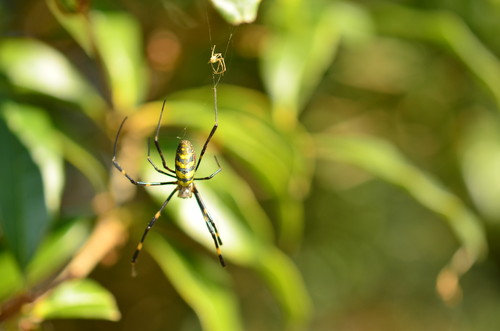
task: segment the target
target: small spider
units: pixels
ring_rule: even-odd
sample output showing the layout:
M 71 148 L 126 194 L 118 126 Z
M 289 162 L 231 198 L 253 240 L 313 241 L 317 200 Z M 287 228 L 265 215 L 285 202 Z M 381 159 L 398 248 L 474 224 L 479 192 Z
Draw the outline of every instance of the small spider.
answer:
M 221 53 L 215 53 L 215 49 L 216 45 L 214 45 L 211 50 L 211 56 L 208 63 L 210 63 L 212 67 L 213 73 L 221 75 L 226 71 L 226 67 L 224 59 Z

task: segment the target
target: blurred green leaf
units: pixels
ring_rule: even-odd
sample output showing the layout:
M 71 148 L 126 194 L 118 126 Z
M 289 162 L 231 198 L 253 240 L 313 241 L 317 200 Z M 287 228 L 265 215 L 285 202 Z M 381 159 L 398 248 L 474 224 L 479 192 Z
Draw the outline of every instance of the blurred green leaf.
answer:
M 41 171 L 44 184 L 44 191 L 47 208 L 54 214 L 59 210 L 64 182 L 64 173 L 62 149 L 58 136 L 47 114 L 41 109 L 31 106 L 13 103 L 4 103 L 2 115 L 4 116 L 11 130 L 18 136 L 29 151 L 33 159 L 37 164 Z
M 84 219 L 74 219 L 76 220 L 66 221 L 64 225 L 51 232 L 43 241 L 33 259 L 27 267 L 27 279 L 29 284 L 36 284 L 45 278 L 56 272 L 67 263 L 76 252 L 83 244 L 88 237 L 90 230 L 88 221 Z
M 243 330 L 242 324 L 238 310 L 238 303 L 231 289 L 224 285 L 224 282 L 216 277 L 214 272 L 209 272 L 215 268 L 207 266 L 193 259 L 190 259 L 173 246 L 166 240 L 153 231 L 148 237 L 149 245 L 148 250 L 159 264 L 164 273 L 168 278 L 186 302 L 191 306 L 198 316 L 203 329 L 207 331 L 228 330 L 236 331 Z
M 99 192 L 105 191 L 108 177 L 108 172 L 104 165 L 90 152 L 83 147 L 80 142 L 74 140 L 62 132 L 59 132 L 58 138 L 63 147 L 64 151 L 65 159 L 81 172 L 90 182 L 96 191 Z
M 89 117 L 96 119 L 103 108 L 103 101 L 95 91 L 79 74 L 72 66 L 65 57 L 54 49 L 34 39 L 21 39 L 7 38 L 0 41 L 0 71 L 5 73 L 10 82 L 18 86 L 29 89 L 61 99 L 74 102 L 80 105 Z
M 216 9 L 226 20 L 228 22 L 234 25 L 238 25 L 244 23 L 249 23 L 254 22 L 257 16 L 257 13 L 261 0 L 211 0 L 212 4 Z
M 26 276 L 21 275 L 12 254 L 6 250 L 0 253 L 0 270 L 2 270 L 2 281 L 0 281 L 0 302 L 25 288 L 25 278 L 30 286 L 42 281 L 47 277 L 56 272 L 67 262 L 80 246 L 88 235 L 89 230 L 82 220 L 74 220 L 50 233 L 43 241 L 40 246 L 35 255 L 27 267 Z
M 0 269 L 2 274 L 2 278 L 0 282 L 0 302 L 2 302 L 9 297 L 20 291 L 24 288 L 24 279 L 21 273 L 17 263 L 10 251 L 6 250 L 2 250 L 0 253 Z
M 107 72 L 110 86 L 113 105 L 120 111 L 125 113 L 140 102 L 148 88 L 147 71 L 144 64 L 141 41 L 142 34 L 140 28 L 136 19 L 126 12 L 110 12 L 95 12 L 92 16 L 92 25 L 94 30 L 96 47 L 101 55 L 104 68 Z
M 288 257 L 277 249 L 272 249 L 260 256 L 261 260 L 257 270 L 271 289 L 274 295 L 280 303 L 281 307 L 285 311 L 287 330 L 305 330 L 311 315 L 311 303 L 308 292 L 301 275 L 298 269 Z
M 87 13 L 84 8 L 79 8 L 78 4 L 84 3 L 86 1 L 75 1 L 71 2 L 59 0 L 46 0 L 48 7 L 59 22 L 71 35 L 87 53 L 92 56 L 95 51 L 92 38 L 92 27 Z
M 461 152 L 461 164 L 464 178 L 473 200 L 480 212 L 486 216 L 490 221 L 500 221 L 500 204 L 497 202 L 500 195 L 500 176 L 498 176 L 498 169 L 500 169 L 500 128 L 497 117 L 490 114 L 485 111 L 481 116 L 471 121 L 467 127 L 463 138 Z
M 0 154 L 5 158 L 0 164 L 0 180 L 3 188 L 0 192 L 0 223 L 6 241 L 17 262 L 23 271 L 35 253 L 48 227 L 50 221 L 45 203 L 44 191 L 41 173 L 28 151 L 6 125 L 0 116 Z
M 134 106 L 141 101 L 147 88 L 147 72 L 142 54 L 141 33 L 137 20 L 127 12 L 94 10 L 87 12 L 87 8 L 75 8 L 73 12 L 68 12 L 58 0 L 47 0 L 50 8 L 59 21 L 87 52 L 91 56 L 100 64 L 105 73 L 109 90 L 105 92 L 110 94 L 113 101 L 113 105 L 119 110 L 126 113 L 130 107 Z
M 36 302 L 31 313 L 40 320 L 59 318 L 73 318 L 102 319 L 116 321 L 120 318 L 120 313 L 112 294 L 96 282 L 89 279 L 81 279 L 64 282 L 53 290 L 46 296 Z
M 436 43 L 455 54 L 473 74 L 477 76 L 485 85 L 492 94 L 498 107 L 500 107 L 500 62 L 497 56 L 474 34 L 461 17 L 450 11 L 430 11 L 413 9 L 388 3 L 376 7 L 373 14 L 380 32 L 406 38 L 415 38 Z
M 368 15 L 364 14 L 361 8 L 354 5 L 341 2 L 318 2 L 301 1 L 288 3 L 276 2 L 271 12 L 270 20 L 276 25 L 275 15 L 277 11 L 284 11 L 282 17 L 272 31 L 266 43 L 261 60 L 261 74 L 273 104 L 274 119 L 276 123 L 286 128 L 294 127 L 301 109 L 309 99 L 311 94 L 334 58 L 340 39 L 344 35 L 344 31 L 360 31 L 357 36 L 370 33 L 371 22 Z M 351 32 L 346 32 L 346 36 L 356 36 Z
M 461 200 L 428 174 L 413 165 L 391 144 L 375 137 L 359 136 L 341 136 L 322 134 L 316 136 L 319 157 L 329 160 L 350 164 L 360 168 L 391 183 L 405 188 L 416 200 L 429 209 L 443 216 L 459 241 L 465 248 L 471 261 L 475 261 L 486 254 L 487 246 L 485 231 L 480 220 Z

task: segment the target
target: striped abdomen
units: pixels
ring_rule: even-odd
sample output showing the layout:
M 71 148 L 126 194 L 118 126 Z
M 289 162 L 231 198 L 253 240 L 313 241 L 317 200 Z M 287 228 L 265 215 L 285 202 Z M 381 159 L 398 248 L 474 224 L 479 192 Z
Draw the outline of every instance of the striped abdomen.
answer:
M 186 140 L 182 140 L 179 144 L 177 149 L 175 163 L 175 169 L 179 192 L 178 195 L 181 198 L 190 198 L 192 194 L 193 188 L 193 184 L 196 162 L 196 156 L 192 145 L 190 141 Z

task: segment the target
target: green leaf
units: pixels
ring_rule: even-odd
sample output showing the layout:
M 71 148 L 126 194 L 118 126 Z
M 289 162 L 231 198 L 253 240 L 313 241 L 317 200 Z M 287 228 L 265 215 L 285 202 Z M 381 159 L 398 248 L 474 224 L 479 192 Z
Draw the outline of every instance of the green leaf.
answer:
M 33 159 L 37 164 L 41 171 L 44 184 L 44 191 L 47 208 L 54 214 L 59 210 L 64 182 L 64 174 L 62 148 L 57 133 L 45 111 L 35 107 L 8 102 L 4 104 L 2 114 L 5 118 L 11 130 L 18 136 L 29 151 Z
M 46 296 L 35 303 L 31 314 L 35 317 L 41 320 L 60 318 L 72 318 L 101 319 L 115 321 L 120 320 L 120 313 L 116 304 L 115 300 L 110 292 L 94 281 L 89 279 L 83 279 L 64 282 L 53 290 Z
M 22 290 L 27 286 L 38 284 L 47 277 L 51 275 L 63 266 L 71 257 L 81 245 L 87 237 L 89 232 L 88 227 L 83 220 L 76 220 L 70 222 L 50 233 L 43 241 L 32 260 L 27 267 L 26 276 L 21 275 L 18 267 L 11 253 L 5 250 L 0 253 L 0 270 L 2 270 L 2 280 L 0 283 L 0 302 Z
M 23 271 L 33 256 L 45 233 L 50 221 L 45 203 L 45 198 L 41 172 L 28 151 L 6 125 L 0 116 L 0 155 L 4 156 L 0 166 L 0 181 L 2 185 L 0 192 L 0 222 L 6 242 L 20 267 Z
M 317 136 L 318 154 L 321 158 L 354 165 L 386 181 L 404 188 L 422 205 L 444 217 L 448 225 L 467 252 L 471 262 L 485 255 L 487 248 L 487 244 L 485 231 L 480 220 L 459 198 L 440 184 L 436 179 L 413 165 L 391 144 L 382 140 L 373 137 L 351 136 L 339 136 L 323 134 Z
M 472 30 L 462 18 L 453 12 L 444 10 L 438 11 L 418 10 L 386 2 L 381 5 L 375 7 L 374 16 L 379 29 L 383 33 L 405 38 L 412 38 L 432 42 L 450 51 L 478 78 L 482 81 L 494 98 L 497 106 L 500 107 L 500 60 L 472 31 Z
M 147 89 L 146 69 L 141 50 L 141 29 L 136 19 L 126 12 L 94 10 L 87 12 L 85 8 L 72 7 L 67 9 L 57 0 L 47 0 L 50 8 L 58 20 L 83 48 L 86 52 L 98 62 L 104 70 L 108 91 L 113 101 L 113 105 L 119 110 L 126 112 L 129 108 L 134 106 L 141 101 Z
M 59 131 L 59 140 L 63 147 L 66 160 L 82 173 L 89 181 L 97 192 L 102 192 L 106 190 L 108 175 L 108 171 L 100 161 L 90 152 L 78 141 L 74 140 L 65 133 Z
M 87 115 L 92 118 L 98 117 L 103 107 L 103 101 L 95 91 L 80 75 L 64 56 L 54 49 L 38 41 L 30 39 L 17 39 L 11 38 L 0 41 L 0 69 L 14 85 L 29 89 L 61 99 L 74 102 L 82 106 Z
M 243 327 L 238 310 L 238 304 L 232 290 L 229 288 L 217 277 L 213 266 L 203 264 L 199 261 L 194 259 L 189 259 L 187 255 L 173 246 L 166 240 L 156 233 L 152 232 L 148 238 L 149 244 L 148 250 L 159 264 L 162 270 L 172 283 L 184 300 L 193 308 L 200 320 L 203 330 L 210 331 L 217 331 L 230 330 L 234 331 L 243 330 Z
M 356 40 L 362 35 L 369 35 L 371 30 L 371 22 L 368 16 L 360 9 L 353 5 L 340 2 L 313 2 L 303 1 L 298 4 L 294 2 L 277 2 L 273 8 L 274 12 L 279 12 L 282 18 L 271 32 L 262 52 L 261 64 L 261 74 L 267 90 L 273 103 L 273 116 L 276 123 L 286 128 L 291 128 L 295 127 L 300 110 L 308 100 L 334 58 L 341 37 L 350 36 Z M 276 16 L 270 15 L 271 20 L 276 24 Z M 361 31 L 357 36 L 349 31 Z
M 257 13 L 261 0 L 211 0 L 212 4 L 216 9 L 224 18 L 228 22 L 234 25 L 238 25 L 244 23 L 249 23 L 254 22 L 257 16 Z
M 12 254 L 7 250 L 2 250 L 0 253 L 0 269 L 2 274 L 2 278 L 0 282 L 0 302 L 2 302 L 9 297 L 20 291 L 24 288 L 24 280 L 23 276 L 20 272 L 18 265 Z
M 82 10 L 83 8 L 78 8 L 78 3 L 85 3 L 85 1 L 76 1 L 72 2 L 57 0 L 46 0 L 47 4 L 52 13 L 60 23 L 71 35 L 86 52 L 89 55 L 94 55 L 94 51 L 92 37 L 92 29 L 87 15 L 88 13 Z
M 74 219 L 76 220 L 65 221 L 63 225 L 52 231 L 44 240 L 37 251 L 35 256 L 28 266 L 27 271 L 27 276 L 28 284 L 37 284 L 42 280 L 55 272 L 71 259 L 71 258 L 83 244 L 89 235 L 89 222 L 84 219 Z
M 95 35 L 96 46 L 102 58 L 103 63 L 108 75 L 109 83 L 114 106 L 119 110 L 126 112 L 132 107 L 137 105 L 142 99 L 148 87 L 146 76 L 147 69 L 145 67 L 142 52 L 141 38 L 142 34 L 140 27 L 136 19 L 132 16 L 125 12 L 95 12 L 91 19 Z
M 278 249 L 274 248 L 269 250 L 260 256 L 261 260 L 256 269 L 266 282 L 279 302 L 286 316 L 287 330 L 305 330 L 311 313 L 311 301 L 300 272 L 290 259 Z

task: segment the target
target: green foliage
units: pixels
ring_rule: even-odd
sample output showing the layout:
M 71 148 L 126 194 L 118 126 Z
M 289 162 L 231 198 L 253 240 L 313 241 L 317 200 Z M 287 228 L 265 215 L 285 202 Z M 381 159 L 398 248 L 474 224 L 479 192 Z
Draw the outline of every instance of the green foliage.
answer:
M 112 295 L 105 289 L 94 281 L 85 279 L 68 281 L 58 286 L 43 300 L 38 302 L 33 309 L 33 315 L 41 320 L 59 318 L 96 318 L 114 321 L 120 319 L 120 314 L 117 308 L 116 303 Z
M 27 150 L 18 139 L 7 127 L 5 121 L 0 121 L 0 131 L 1 151 L 2 155 L 8 156 L 3 162 L 0 170 L 2 182 L 6 189 L 2 189 L 1 194 L 0 221 L 5 238 L 12 253 L 20 268 L 24 270 L 35 253 L 38 246 L 43 237 L 50 220 L 45 202 L 41 173 Z
M 332 135 L 318 136 L 318 153 L 320 157 L 354 165 L 364 169 L 372 174 L 381 178 L 390 183 L 401 186 L 407 190 L 419 203 L 433 211 L 444 216 L 448 222 L 450 227 L 466 250 L 469 257 L 472 261 L 484 256 L 486 248 L 486 241 L 484 229 L 479 219 L 472 211 L 468 209 L 458 197 L 450 192 L 428 174 L 417 168 L 408 161 L 389 143 L 370 137 L 336 137 Z
M 500 7 L 495 2 L 437 1 L 430 5 L 409 1 L 405 7 L 394 2 L 297 1 L 215 0 L 204 3 L 180 1 L 115 2 L 47 0 L 44 5 L 1 8 L 8 33 L 0 41 L 0 173 L 2 188 L 0 195 L 0 324 L 8 328 L 121 330 L 126 329 L 280 330 L 385 329 L 420 330 L 424 328 L 485 329 L 500 322 L 490 307 L 500 304 L 496 273 L 500 211 L 498 206 L 500 153 L 500 69 L 498 37 Z M 194 199 L 172 199 L 150 232 L 137 265 L 139 277 L 130 279 L 129 259 L 147 224 L 174 186 L 136 188 L 111 165 L 113 142 L 120 122 L 128 116 L 117 146 L 117 159 L 131 177 L 146 181 L 172 181 L 154 170 L 148 161 L 147 138 L 154 135 L 162 102 L 167 99 L 158 140 L 171 167 L 179 137 L 191 140 L 198 154 L 214 122 L 214 87 L 217 83 L 218 127 L 196 176 L 204 178 L 216 170 L 215 154 L 224 171 L 197 185 L 225 243 L 221 248 L 229 267 L 220 268 L 202 215 Z M 223 76 L 214 76 L 208 60 L 212 46 L 215 42 L 228 67 Z M 162 164 L 154 148 L 150 149 L 154 163 Z M 450 319 L 453 305 L 461 314 Z M 103 325 L 93 319 L 115 321 Z
M 159 263 L 162 270 L 179 292 L 182 297 L 193 309 L 197 314 L 204 330 L 243 330 L 242 321 L 239 318 L 237 300 L 230 288 L 227 287 L 227 278 L 225 281 L 222 275 L 223 271 L 213 272 L 214 267 L 190 257 L 188 253 L 184 252 L 173 246 L 164 238 L 153 233 L 149 239 L 151 246 L 150 252 L 156 259 Z

